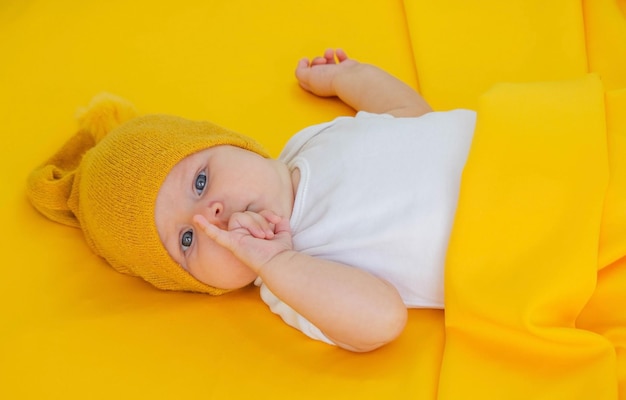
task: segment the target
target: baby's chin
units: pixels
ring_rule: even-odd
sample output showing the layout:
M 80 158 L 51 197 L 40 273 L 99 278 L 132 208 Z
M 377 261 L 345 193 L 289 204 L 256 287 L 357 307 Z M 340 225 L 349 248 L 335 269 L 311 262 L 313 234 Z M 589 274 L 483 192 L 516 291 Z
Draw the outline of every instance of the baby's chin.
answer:
M 243 212 L 248 212 L 246 211 L 257 213 L 261 211 L 260 207 L 259 207 L 254 203 L 249 203 Z

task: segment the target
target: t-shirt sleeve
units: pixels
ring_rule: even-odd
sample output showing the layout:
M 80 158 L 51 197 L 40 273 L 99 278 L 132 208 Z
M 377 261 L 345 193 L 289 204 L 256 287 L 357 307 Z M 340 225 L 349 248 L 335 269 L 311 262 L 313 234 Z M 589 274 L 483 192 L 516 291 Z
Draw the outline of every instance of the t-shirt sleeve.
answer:
M 260 278 L 256 278 L 255 285 L 260 287 L 260 294 L 262 299 L 269 307 L 272 312 L 280 316 L 284 322 L 302 332 L 310 338 L 324 342 L 328 344 L 335 345 L 334 343 L 323 334 L 321 330 L 314 325 L 273 294 Z

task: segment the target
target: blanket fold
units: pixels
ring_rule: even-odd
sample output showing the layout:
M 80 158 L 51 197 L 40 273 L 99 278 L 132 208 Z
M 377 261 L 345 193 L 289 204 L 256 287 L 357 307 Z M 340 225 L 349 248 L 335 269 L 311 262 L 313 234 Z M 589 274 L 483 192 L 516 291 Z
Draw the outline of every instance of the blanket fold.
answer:
M 576 323 L 583 309 L 597 293 L 599 241 L 609 179 L 604 91 L 599 78 L 591 74 L 581 79 L 553 82 L 497 85 L 479 99 L 477 127 L 474 141 L 463 177 L 459 204 L 450 244 L 446 269 L 446 344 L 440 377 L 439 394 L 440 399 L 475 398 L 539 399 L 572 398 L 614 399 L 618 396 L 616 342 L 598 329 L 585 329 L 594 325 L 594 318 L 582 325 Z M 625 310 L 624 298 L 618 309 Z

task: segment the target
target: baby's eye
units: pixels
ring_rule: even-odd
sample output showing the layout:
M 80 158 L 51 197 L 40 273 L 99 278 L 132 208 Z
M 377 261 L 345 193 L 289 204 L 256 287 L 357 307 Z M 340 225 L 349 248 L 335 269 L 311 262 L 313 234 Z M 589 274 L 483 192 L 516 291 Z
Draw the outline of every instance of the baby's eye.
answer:
M 200 172 L 196 178 L 194 184 L 194 188 L 196 189 L 198 196 L 202 193 L 206 186 L 207 181 L 207 177 L 205 172 Z
M 193 231 L 189 230 L 185 231 L 181 237 L 181 244 L 183 251 L 185 251 L 192 245 L 193 241 Z

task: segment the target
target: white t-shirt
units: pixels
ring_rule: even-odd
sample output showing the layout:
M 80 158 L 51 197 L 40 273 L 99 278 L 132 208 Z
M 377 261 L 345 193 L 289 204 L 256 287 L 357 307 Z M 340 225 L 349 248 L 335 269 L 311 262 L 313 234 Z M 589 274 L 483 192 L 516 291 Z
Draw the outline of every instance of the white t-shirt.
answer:
M 389 115 L 360 112 L 354 117 L 341 117 L 330 122 L 306 128 L 292 137 L 279 157 L 292 170 L 298 167 L 301 177 L 290 222 L 295 250 L 312 256 L 330 260 L 365 270 L 388 281 L 396 287 L 408 308 L 443 308 L 443 274 L 446 250 L 457 204 L 461 175 L 472 140 L 476 116 L 475 112 L 467 110 L 454 110 L 446 112 L 432 112 L 417 118 L 395 118 Z M 270 292 L 260 278 L 254 283 L 261 287 L 261 298 L 287 323 L 311 337 L 331 343 L 320 331 Z

